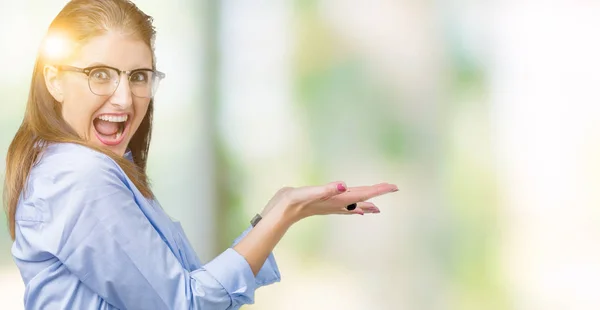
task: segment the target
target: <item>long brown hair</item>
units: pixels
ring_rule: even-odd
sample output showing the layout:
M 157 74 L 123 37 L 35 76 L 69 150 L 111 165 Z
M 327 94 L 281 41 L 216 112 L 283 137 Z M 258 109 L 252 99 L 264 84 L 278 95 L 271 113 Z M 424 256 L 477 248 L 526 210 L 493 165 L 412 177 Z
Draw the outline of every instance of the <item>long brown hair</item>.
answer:
M 6 159 L 6 171 L 4 187 L 4 201 L 11 238 L 15 239 L 15 216 L 19 197 L 24 188 L 30 171 L 48 145 L 54 143 L 74 143 L 86 146 L 111 157 L 124 171 L 143 195 L 149 198 L 153 196 L 146 173 L 146 166 L 151 135 L 153 108 L 153 100 L 151 100 L 146 114 L 138 129 L 133 136 L 128 146 L 132 154 L 133 162 L 104 149 L 92 145 L 80 137 L 64 120 L 61 113 L 61 104 L 55 100 L 46 87 L 43 71 L 45 66 L 51 60 L 44 54 L 43 44 L 38 53 L 34 68 L 24 119 L 10 145 Z M 151 17 L 139 10 L 135 4 L 126 0 L 71 0 L 58 14 L 49 27 L 46 37 L 58 32 L 64 33 L 75 45 L 80 46 L 91 38 L 104 34 L 111 29 L 135 36 L 145 42 L 152 51 L 154 60 L 154 44 L 155 32 Z

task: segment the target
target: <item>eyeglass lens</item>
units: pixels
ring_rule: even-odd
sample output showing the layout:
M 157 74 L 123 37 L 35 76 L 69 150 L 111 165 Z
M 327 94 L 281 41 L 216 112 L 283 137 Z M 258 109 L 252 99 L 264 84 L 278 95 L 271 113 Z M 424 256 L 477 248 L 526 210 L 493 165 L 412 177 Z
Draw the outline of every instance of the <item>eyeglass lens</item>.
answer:
M 120 72 L 111 68 L 93 68 L 89 74 L 89 87 L 92 92 L 97 95 L 105 96 L 113 94 L 116 90 L 120 82 Z M 131 73 L 128 78 L 131 91 L 134 96 L 145 98 L 152 98 L 155 93 L 157 87 L 160 80 L 156 74 L 156 73 L 150 70 L 138 70 Z

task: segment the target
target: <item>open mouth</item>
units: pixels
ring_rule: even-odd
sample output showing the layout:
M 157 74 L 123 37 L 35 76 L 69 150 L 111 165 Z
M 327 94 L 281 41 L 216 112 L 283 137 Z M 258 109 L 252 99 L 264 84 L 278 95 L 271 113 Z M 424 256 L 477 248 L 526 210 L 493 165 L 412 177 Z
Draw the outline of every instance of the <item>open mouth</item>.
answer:
M 104 114 L 100 115 L 93 120 L 93 124 L 95 131 L 96 136 L 102 143 L 106 145 L 111 146 L 117 145 L 121 143 L 126 135 L 129 123 L 129 118 L 127 114 L 121 114 L 117 115 L 111 114 Z

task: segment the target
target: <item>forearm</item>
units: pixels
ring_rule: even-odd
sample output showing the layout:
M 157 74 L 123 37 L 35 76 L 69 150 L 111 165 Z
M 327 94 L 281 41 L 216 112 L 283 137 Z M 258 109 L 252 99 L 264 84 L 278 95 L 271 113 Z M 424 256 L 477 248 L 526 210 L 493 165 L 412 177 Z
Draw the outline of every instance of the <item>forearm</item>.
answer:
M 250 266 L 253 273 L 256 276 L 272 251 L 290 227 L 293 222 L 284 218 L 281 214 L 274 212 L 270 212 L 236 245 L 232 248 L 244 257 Z

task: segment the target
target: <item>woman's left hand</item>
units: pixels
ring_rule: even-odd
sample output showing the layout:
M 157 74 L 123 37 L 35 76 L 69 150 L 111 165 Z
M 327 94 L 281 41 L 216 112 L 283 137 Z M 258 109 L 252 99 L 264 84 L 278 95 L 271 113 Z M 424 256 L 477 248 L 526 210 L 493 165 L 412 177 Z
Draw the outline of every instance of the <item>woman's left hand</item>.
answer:
M 398 191 L 397 185 L 383 183 L 370 186 L 348 187 L 342 182 L 334 182 L 323 185 L 293 188 L 287 187 L 280 189 L 267 204 L 261 214 L 263 218 L 233 249 L 245 258 L 256 276 L 267 258 L 288 229 L 295 223 L 305 218 L 315 215 L 340 214 L 350 214 L 379 213 L 380 211 L 375 205 L 365 201 L 387 193 Z M 356 204 L 355 210 L 346 206 Z
M 282 204 L 299 203 L 305 206 L 309 203 L 310 207 L 310 212 L 300 212 L 300 218 L 298 219 L 314 215 L 339 214 L 351 214 L 380 213 L 380 209 L 372 203 L 365 201 L 372 198 L 399 190 L 395 184 L 383 183 L 367 186 L 360 186 L 347 188 L 344 182 L 333 182 L 328 184 L 319 186 L 309 186 L 297 188 L 285 187 L 279 190 L 267 204 L 261 213 L 264 218 L 275 206 Z M 358 204 L 354 210 L 347 210 L 346 206 L 354 203 Z M 335 211 L 332 212 L 332 206 L 338 206 Z M 304 200 L 309 197 L 313 197 L 308 201 Z M 335 188 L 342 189 L 336 191 Z M 333 188 L 333 190 L 328 189 Z

